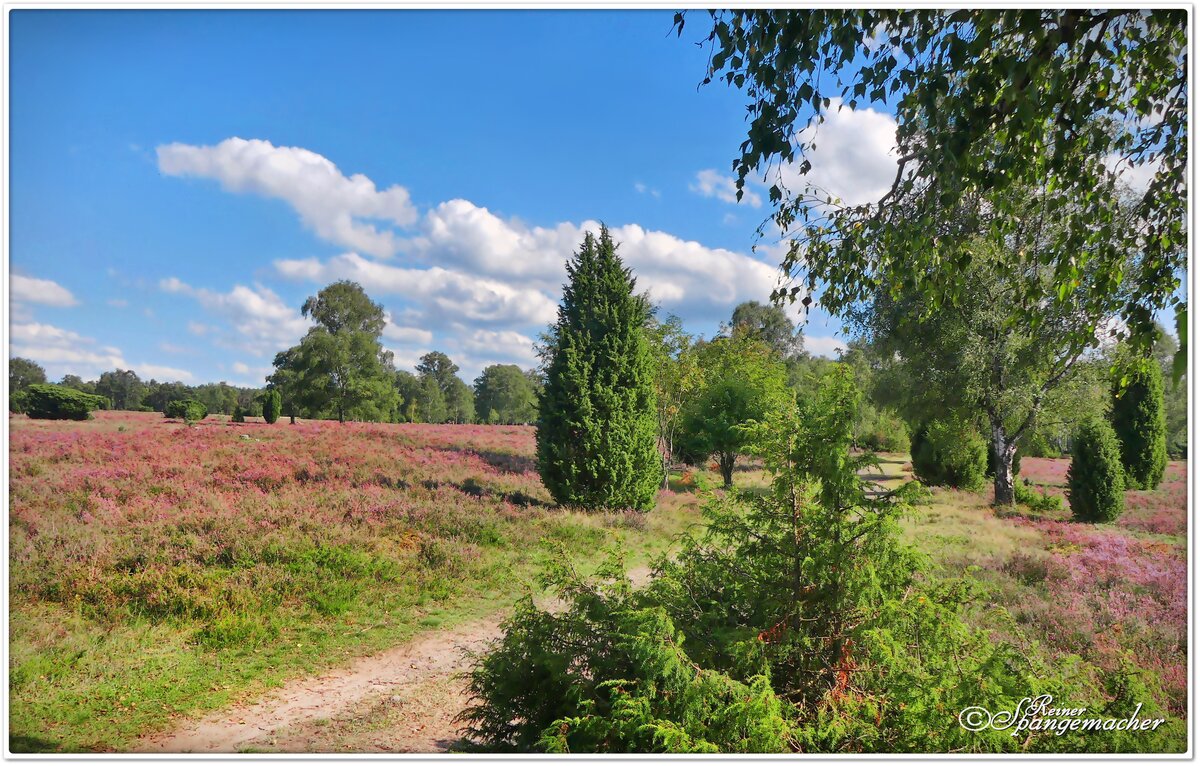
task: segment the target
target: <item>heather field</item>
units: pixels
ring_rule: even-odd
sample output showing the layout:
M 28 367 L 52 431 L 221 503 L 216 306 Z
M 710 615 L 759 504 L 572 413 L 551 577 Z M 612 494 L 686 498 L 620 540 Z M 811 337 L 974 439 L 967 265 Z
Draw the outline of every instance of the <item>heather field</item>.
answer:
M 100 412 L 87 423 L 10 419 L 10 673 L 12 750 L 23 751 L 126 750 L 154 732 L 168 732 L 199 716 L 256 698 L 288 680 L 315 676 L 383 648 L 503 610 L 525 589 L 535 589 L 539 559 L 553 546 L 562 546 L 580 563 L 596 561 L 606 546 L 621 546 L 636 565 L 668 550 L 675 534 L 698 519 L 699 485 L 718 482 L 716 474 L 677 476 L 650 514 L 583 514 L 554 508 L 534 469 L 532 428 L 458 425 L 380 425 L 325 422 L 233 424 L 213 417 L 191 427 L 156 414 Z M 1160 687 L 1154 692 L 1176 718 L 1186 716 L 1187 576 L 1187 464 L 1173 461 L 1157 491 L 1126 493 L 1127 510 L 1115 526 L 1072 523 L 1068 513 L 996 512 L 988 494 L 937 489 L 905 521 L 909 539 L 930 554 L 945 576 L 965 575 L 978 584 L 976 619 L 1063 663 L 1075 656 L 1114 670 L 1126 662 L 1148 669 Z M 338 745 L 317 730 L 306 741 L 314 749 L 371 750 L 396 720 L 389 712 L 379 725 L 333 721 Z M 1048 493 L 1062 494 L 1068 460 L 1024 459 L 1021 475 Z M 907 455 L 884 456 L 882 482 L 892 484 L 907 476 Z M 739 466 L 735 482 L 749 488 L 765 481 L 755 466 Z M 997 619 L 994 604 L 1006 607 L 1013 619 Z
M 909 525 L 912 541 L 929 553 L 951 574 L 966 574 L 983 584 L 984 606 L 994 603 L 1006 607 L 1016 625 L 993 625 L 1063 662 L 1076 655 L 1104 669 L 1120 669 L 1124 661 L 1148 670 L 1160 686 L 1156 694 L 1174 717 L 1187 718 L 1187 463 L 1172 460 L 1161 485 L 1155 491 L 1127 491 L 1125 512 L 1114 525 L 1094 525 L 1071 522 L 1070 512 L 1033 513 L 1018 505 L 1015 511 L 998 514 L 989 505 L 990 495 L 935 488 L 930 504 L 919 507 Z M 1023 458 L 1020 477 L 1048 494 L 1064 495 L 1069 459 Z
M 291 677 L 303 676 L 406 639 L 421 630 L 445 627 L 505 606 L 535 581 L 538 559 L 554 545 L 586 563 L 612 544 L 628 549 L 633 564 L 656 554 L 696 513 L 692 496 L 666 492 L 652 515 L 581 514 L 552 507 L 535 471 L 531 427 L 340 424 L 333 422 L 232 423 L 211 418 L 191 428 L 153 413 L 99 412 L 87 423 L 10 419 L 10 672 L 12 749 L 16 750 L 107 750 L 128 748 L 143 733 L 172 728 L 176 720 L 235 702 Z

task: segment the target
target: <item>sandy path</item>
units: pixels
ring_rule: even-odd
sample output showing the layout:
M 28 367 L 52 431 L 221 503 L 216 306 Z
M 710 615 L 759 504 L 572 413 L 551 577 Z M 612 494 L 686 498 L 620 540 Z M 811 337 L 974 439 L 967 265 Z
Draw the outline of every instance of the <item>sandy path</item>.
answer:
M 291 681 L 253 704 L 234 706 L 187 724 L 173 732 L 147 737 L 134 749 L 139 752 L 180 753 L 231 753 L 247 750 L 280 750 L 286 752 L 318 752 L 379 750 L 394 752 L 445 752 L 458 738 L 458 725 L 453 720 L 466 704 L 465 684 L 457 675 L 466 669 L 465 652 L 481 650 L 498 636 L 507 608 L 488 617 L 455 628 L 424 633 L 409 642 L 322 675 Z M 356 731 L 352 723 L 361 720 L 383 726 L 372 731 Z M 643 567 L 629 573 L 637 585 L 648 579 L 649 570 Z

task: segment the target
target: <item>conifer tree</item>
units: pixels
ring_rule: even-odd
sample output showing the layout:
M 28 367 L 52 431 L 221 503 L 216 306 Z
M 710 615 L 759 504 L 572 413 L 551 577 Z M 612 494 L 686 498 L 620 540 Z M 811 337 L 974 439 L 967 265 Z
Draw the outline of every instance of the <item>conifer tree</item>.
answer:
M 1127 484 L 1132 488 L 1152 490 L 1158 486 L 1164 474 L 1167 459 L 1166 438 L 1166 424 L 1163 397 L 1163 383 L 1161 369 L 1154 360 L 1140 359 L 1127 365 L 1124 377 L 1118 377 L 1113 382 L 1113 403 L 1111 419 L 1120 447 L 1121 461 L 1126 473 Z
M 559 504 L 593 509 L 608 508 L 650 509 L 662 478 L 662 464 L 658 452 L 653 367 L 644 328 L 650 312 L 646 302 L 634 293 L 636 281 L 624 266 L 606 226 L 597 237 L 588 232 L 581 247 L 567 265 L 568 278 L 556 323 L 551 330 L 547 352 L 546 384 L 539 403 L 537 454 L 542 481 Z

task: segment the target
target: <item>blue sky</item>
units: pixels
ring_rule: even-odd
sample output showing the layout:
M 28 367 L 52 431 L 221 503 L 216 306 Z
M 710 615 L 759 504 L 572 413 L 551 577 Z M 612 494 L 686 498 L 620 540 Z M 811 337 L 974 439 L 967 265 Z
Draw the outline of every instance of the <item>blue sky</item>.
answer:
M 756 227 L 770 212 L 762 188 L 733 204 L 729 166 L 744 135 L 742 94 L 720 85 L 697 88 L 706 63 L 698 25 L 677 40 L 667 11 L 17 11 L 11 12 L 11 351 L 42 363 L 53 380 L 70 371 L 90 379 L 105 369 L 130 366 L 143 377 L 261 385 L 274 353 L 296 342 L 307 327 L 298 310 L 305 298 L 336 278 L 355 278 L 390 314 L 384 342 L 404 368 L 435 347 L 451 355 L 469 381 L 489 362 L 534 364 L 530 343 L 553 317 L 565 262 L 586 229 L 606 221 L 643 287 L 696 333 L 711 336 L 741 300 L 766 300 L 777 278 L 778 252 L 751 253 Z M 848 111 L 831 121 L 814 163 L 816 179 L 848 199 L 874 193 L 892 172 L 887 157 L 895 126 L 887 114 Z M 833 355 L 838 325 L 816 310 L 805 329 L 811 351 Z

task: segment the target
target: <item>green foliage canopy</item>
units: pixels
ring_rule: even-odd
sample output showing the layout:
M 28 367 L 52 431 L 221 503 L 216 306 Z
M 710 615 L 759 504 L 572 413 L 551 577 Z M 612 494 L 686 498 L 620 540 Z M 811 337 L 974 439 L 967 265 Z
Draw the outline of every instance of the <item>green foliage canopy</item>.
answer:
M 753 174 L 766 175 L 777 228 L 793 236 L 782 267 L 803 283 L 776 292 L 793 296 L 822 287 L 821 303 L 835 314 L 864 298 L 882 279 L 894 289 L 927 295 L 933 307 L 962 305 L 964 282 L 955 276 L 969 258 L 959 239 L 940 230 L 966 200 L 982 199 L 991 213 L 977 222 L 979 237 L 1000 246 L 1023 228 L 1022 189 L 1042 188 L 1046 213 L 1063 221 L 1036 255 L 1036 263 L 1052 276 L 1048 291 L 1041 274 L 1024 280 L 1028 259 L 1014 259 L 1005 268 L 1021 288 L 1022 322 L 1032 322 L 1044 297 L 1093 313 L 1125 284 L 1119 312 L 1139 346 L 1152 344 L 1154 312 L 1174 305 L 1178 327 L 1185 327 L 1185 299 L 1177 292 L 1186 263 L 1187 71 L 1187 12 L 1183 9 L 987 9 L 842 9 L 710 11 L 708 83 L 717 78 L 747 92 L 748 135 L 734 164 L 739 199 Z M 873 108 L 896 113 L 895 181 L 881 199 L 861 204 L 847 204 L 807 180 L 822 121 L 832 110 Z M 1118 169 L 1129 164 L 1155 169 L 1152 181 L 1133 201 L 1130 222 L 1110 203 L 1120 183 Z M 1095 290 L 1075 296 L 1072 289 L 1087 271 L 1094 275 Z M 800 188 L 785 188 L 780 165 L 799 175 Z M 1140 269 L 1129 270 L 1126 253 L 1143 253 Z M 678 13 L 674 25 L 683 34 L 686 15 Z
M 525 424 L 534 422 L 537 417 L 537 393 L 529 376 L 515 365 L 494 364 L 484 368 L 474 382 L 474 407 L 481 422 L 505 424 Z

